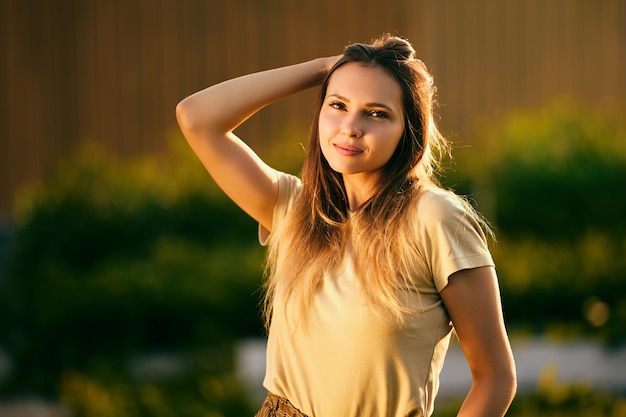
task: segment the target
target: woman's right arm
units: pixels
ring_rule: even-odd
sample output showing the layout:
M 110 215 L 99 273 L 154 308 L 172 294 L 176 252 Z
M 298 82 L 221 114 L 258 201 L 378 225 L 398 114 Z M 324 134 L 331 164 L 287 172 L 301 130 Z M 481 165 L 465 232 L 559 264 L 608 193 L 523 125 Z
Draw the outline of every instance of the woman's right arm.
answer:
M 339 57 L 327 57 L 298 64 L 247 75 L 220 83 L 200 91 L 186 98 L 177 105 L 176 116 L 182 132 L 195 153 L 221 189 L 240 207 L 268 230 L 271 230 L 274 205 L 277 199 L 278 189 L 277 179 L 273 169 L 264 163 L 243 141 L 233 134 L 233 130 L 260 109 L 271 103 L 321 83 L 331 67 Z

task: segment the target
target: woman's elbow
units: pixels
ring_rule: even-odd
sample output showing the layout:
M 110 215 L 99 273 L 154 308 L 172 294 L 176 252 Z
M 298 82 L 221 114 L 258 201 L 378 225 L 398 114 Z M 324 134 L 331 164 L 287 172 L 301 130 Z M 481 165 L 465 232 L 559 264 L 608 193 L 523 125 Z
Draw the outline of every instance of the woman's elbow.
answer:
M 204 138 L 214 136 L 222 135 L 229 132 L 229 129 L 223 113 L 212 111 L 208 111 L 205 109 L 215 107 L 205 100 L 204 101 L 192 95 L 179 102 L 176 107 L 176 118 L 181 130 L 188 140 L 199 137 Z
M 511 401 L 514 397 L 517 391 L 517 375 L 515 365 L 513 361 L 505 366 L 500 367 L 494 376 L 494 381 L 495 385 L 499 387 L 503 395 L 508 396 Z
M 479 368 L 473 369 L 472 374 L 474 383 L 486 387 L 491 387 L 490 389 L 498 392 L 503 397 L 501 398 L 508 397 L 511 401 L 517 392 L 517 376 L 515 364 L 512 359 L 509 361 L 505 361 L 502 363 L 491 366 L 484 369 Z
M 193 130 L 195 123 L 191 114 L 190 106 L 189 102 L 189 98 L 185 98 L 177 104 L 175 113 L 177 121 L 180 127 L 183 132 Z

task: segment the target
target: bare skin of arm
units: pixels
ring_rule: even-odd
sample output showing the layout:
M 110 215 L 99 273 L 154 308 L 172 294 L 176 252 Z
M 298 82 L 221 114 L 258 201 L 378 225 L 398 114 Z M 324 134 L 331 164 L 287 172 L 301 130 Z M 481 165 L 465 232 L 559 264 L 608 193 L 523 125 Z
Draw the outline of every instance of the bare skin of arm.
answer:
M 504 416 L 513 399 L 517 387 L 515 365 L 504 323 L 498 284 L 495 269 L 491 267 L 482 267 L 457 272 L 450 277 L 448 286 L 440 293 L 453 323 L 460 343 L 469 365 L 472 375 L 472 385 L 457 417 L 500 417 Z
M 200 91 L 186 98 L 177 105 L 176 114 L 179 125 L 186 139 L 200 160 L 221 189 L 240 207 L 268 230 L 271 230 L 273 210 L 277 198 L 278 188 L 275 171 L 261 160 L 246 144 L 233 133 L 234 129 L 263 107 L 298 92 L 320 84 L 338 57 L 329 57 L 317 59 L 299 64 L 251 74 L 223 82 Z

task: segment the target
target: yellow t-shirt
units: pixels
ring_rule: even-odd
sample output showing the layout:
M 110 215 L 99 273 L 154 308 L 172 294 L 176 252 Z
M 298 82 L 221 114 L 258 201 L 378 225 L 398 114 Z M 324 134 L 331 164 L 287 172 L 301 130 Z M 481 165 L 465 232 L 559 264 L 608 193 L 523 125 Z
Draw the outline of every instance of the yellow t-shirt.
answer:
M 275 308 L 269 333 L 266 371 L 264 386 L 268 391 L 288 399 L 292 404 L 310 417 L 388 417 L 431 416 L 439 382 L 439 376 L 449 343 L 452 325 L 438 293 L 447 285 L 449 275 L 459 270 L 484 266 L 493 266 L 493 262 L 480 227 L 469 218 L 460 204 L 444 192 L 428 191 L 418 200 L 415 229 L 422 251 L 426 256 L 429 271 L 416 271 L 415 279 L 420 293 L 408 292 L 404 295 L 408 305 L 418 312 L 408 316 L 401 328 L 395 319 L 375 312 L 368 306 L 355 281 L 353 260 L 348 252 L 339 266 L 325 276 L 322 285 L 316 292 L 306 326 L 298 325 L 285 317 L 284 308 Z M 300 180 L 292 175 L 279 173 L 279 195 L 274 212 L 273 225 L 277 227 L 291 207 L 301 188 Z M 261 227 L 259 238 L 264 245 L 267 240 L 268 233 Z M 274 303 L 282 303 L 277 293 Z

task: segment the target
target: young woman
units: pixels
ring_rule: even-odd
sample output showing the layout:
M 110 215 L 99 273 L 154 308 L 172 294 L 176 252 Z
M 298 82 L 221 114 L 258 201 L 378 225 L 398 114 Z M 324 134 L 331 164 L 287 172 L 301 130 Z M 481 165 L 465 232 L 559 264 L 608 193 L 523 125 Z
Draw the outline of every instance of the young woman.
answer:
M 516 390 L 514 363 L 503 320 L 496 274 L 486 243 L 484 223 L 464 200 L 438 186 L 434 174 L 437 158 L 446 145 L 433 120 L 434 87 L 432 78 L 407 41 L 386 35 L 371 44 L 352 44 L 340 56 L 321 58 L 300 64 L 247 75 L 209 87 L 183 100 L 177 107 L 177 117 L 185 137 L 214 180 L 234 202 L 260 223 L 260 240 L 269 245 L 265 311 L 269 334 L 265 385 L 269 394 L 257 416 L 364 417 L 431 416 L 440 374 L 453 327 L 471 368 L 473 383 L 458 416 L 504 416 Z M 232 131 L 263 106 L 321 83 L 321 93 L 300 179 L 270 168 Z

